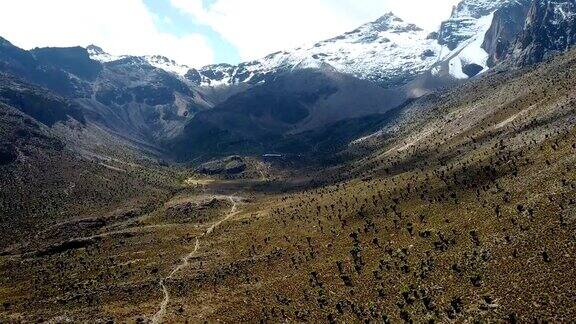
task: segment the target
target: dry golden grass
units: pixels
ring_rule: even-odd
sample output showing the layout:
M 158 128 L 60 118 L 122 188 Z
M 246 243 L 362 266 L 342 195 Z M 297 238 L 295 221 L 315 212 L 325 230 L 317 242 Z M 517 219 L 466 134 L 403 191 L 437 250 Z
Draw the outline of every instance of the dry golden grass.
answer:
M 309 176 L 317 185 L 288 178 L 281 181 L 266 179 L 209 180 L 184 177 L 169 194 L 159 195 L 143 209 L 141 199 L 128 200 L 111 211 L 141 210 L 130 216 L 113 218 L 106 226 L 82 228 L 72 245 L 69 227 L 36 238 L 29 254 L 0 256 L 0 319 L 7 321 L 94 321 L 143 322 L 151 320 L 164 299 L 159 280 L 166 278 L 190 255 L 187 265 L 163 283 L 171 295 L 162 319 L 167 322 L 452 322 L 572 322 L 576 315 L 576 272 L 573 265 L 576 252 L 576 92 L 576 71 L 571 71 L 576 53 L 571 53 L 536 69 L 492 76 L 469 83 L 432 102 L 416 103 L 394 137 L 375 137 L 365 144 L 371 154 Z M 147 169 L 147 178 L 153 177 L 157 170 Z

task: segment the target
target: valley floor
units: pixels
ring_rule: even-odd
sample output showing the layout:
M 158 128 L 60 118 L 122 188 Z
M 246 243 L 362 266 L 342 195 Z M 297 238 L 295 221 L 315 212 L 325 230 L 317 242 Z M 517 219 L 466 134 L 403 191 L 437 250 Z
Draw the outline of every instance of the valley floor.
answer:
M 266 189 L 279 186 L 271 180 L 186 180 L 180 190 L 152 211 L 90 230 L 90 234 L 0 257 L 1 320 L 9 322 L 179 322 L 267 322 L 447 321 L 538 321 L 569 322 L 576 314 L 574 301 L 576 277 L 574 270 L 576 201 L 575 134 L 573 130 L 542 143 L 529 152 L 509 152 L 497 155 L 501 162 L 488 164 L 482 159 L 465 166 L 432 166 L 317 187 L 290 190 L 282 195 Z M 38 233 L 39 241 L 52 242 L 48 234 Z

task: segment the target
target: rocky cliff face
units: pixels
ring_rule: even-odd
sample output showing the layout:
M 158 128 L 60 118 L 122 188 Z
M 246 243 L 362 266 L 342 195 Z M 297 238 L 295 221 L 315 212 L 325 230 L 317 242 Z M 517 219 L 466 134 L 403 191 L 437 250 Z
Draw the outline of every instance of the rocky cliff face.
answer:
M 486 35 L 482 46 L 489 54 L 488 66 L 493 67 L 507 58 L 511 48 L 515 43 L 520 33 L 523 31 L 528 13 L 531 4 L 531 0 L 517 0 L 507 2 L 499 9 L 495 11 L 492 23 Z
M 450 50 L 454 50 L 463 42 L 482 31 L 482 24 L 478 24 L 480 19 L 489 15 L 504 5 L 507 0 L 464 0 L 454 7 L 450 18 L 442 23 L 440 28 L 438 42 L 442 45 L 446 45 Z
M 494 13 L 494 19 L 482 46 L 490 54 L 489 63 L 490 67 L 507 60 L 509 64 L 521 66 L 538 63 L 552 56 L 567 50 L 576 43 L 576 2 L 572 0 L 514 0 L 506 3 Z
M 532 64 L 540 62 L 555 54 L 565 51 L 576 43 L 576 1 L 572 0 L 534 0 L 529 10 L 524 28 L 520 34 L 514 47 L 513 54 L 514 58 L 518 64 Z

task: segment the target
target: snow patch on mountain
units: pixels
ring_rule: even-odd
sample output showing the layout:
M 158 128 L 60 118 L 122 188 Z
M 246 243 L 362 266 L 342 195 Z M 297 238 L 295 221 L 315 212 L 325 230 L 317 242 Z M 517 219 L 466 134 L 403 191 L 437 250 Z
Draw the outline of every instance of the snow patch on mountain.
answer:
M 126 57 L 127 56 L 117 56 L 106 53 L 103 49 L 99 47 L 94 45 L 89 45 L 86 49 L 91 59 L 97 61 L 104 63 L 116 61 Z
M 439 60 L 442 47 L 428 32 L 389 13 L 374 21 L 344 34 L 312 45 L 271 54 L 260 60 L 244 63 L 237 66 L 223 65 L 214 65 L 202 68 L 198 71 L 202 80 L 201 85 L 212 86 L 218 84 L 248 82 L 260 82 L 263 77 L 271 73 L 279 71 L 325 66 L 330 66 L 340 72 L 350 74 L 362 79 L 389 84 L 399 84 L 429 68 Z
M 138 58 L 155 67 L 163 70 L 170 73 L 176 74 L 180 76 L 184 76 L 191 69 L 187 66 L 179 64 L 173 60 L 160 55 L 146 56 L 134 56 L 124 55 L 118 56 L 109 54 L 99 47 L 94 45 L 89 45 L 86 49 L 91 59 L 97 61 L 104 63 L 116 62 L 117 61 L 128 58 Z
M 153 56 L 144 56 L 145 60 L 151 65 L 157 68 L 182 76 L 186 75 L 186 73 L 191 69 L 188 66 L 179 64 L 173 60 L 163 56 L 155 55 Z
M 273 53 L 261 59 L 236 65 L 224 64 L 215 64 L 196 69 L 192 69 L 161 56 L 151 56 L 141 57 L 151 65 L 185 78 L 191 83 L 199 86 L 216 87 L 242 83 L 258 84 L 278 72 L 309 68 L 331 67 L 336 71 L 391 87 L 402 85 L 418 75 L 431 70 L 438 73 L 447 61 L 450 75 L 461 80 L 487 71 L 488 54 L 482 47 L 485 36 L 492 22 L 494 11 L 510 0 L 462 0 L 453 10 L 450 18 L 443 23 L 438 33 L 431 33 L 390 13 L 345 34 L 310 45 L 290 50 Z M 98 48 L 89 51 L 92 58 L 104 62 L 109 62 L 124 58 L 110 55 Z
M 488 63 L 489 54 L 482 48 L 485 36 L 491 25 L 494 13 L 493 12 L 489 15 L 478 19 L 476 25 L 478 29 L 474 36 L 465 41 L 454 50 L 450 56 L 449 63 L 449 74 L 458 79 L 466 79 L 470 77 L 470 73 L 465 73 L 465 67 L 468 66 L 475 65 L 482 69 L 479 72 L 474 70 L 474 75 L 486 72 L 489 68 Z

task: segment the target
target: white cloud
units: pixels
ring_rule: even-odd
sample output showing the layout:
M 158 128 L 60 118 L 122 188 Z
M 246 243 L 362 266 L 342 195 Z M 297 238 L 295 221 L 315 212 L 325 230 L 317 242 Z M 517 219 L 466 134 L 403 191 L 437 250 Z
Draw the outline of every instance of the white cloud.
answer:
M 362 24 L 376 19 L 390 10 L 407 21 L 415 23 L 425 29 L 435 30 L 441 21 L 449 17 L 452 8 L 459 0 L 268 0 L 213 0 L 209 6 L 204 6 L 205 0 L 170 0 L 173 6 L 189 14 L 200 23 L 210 26 L 238 49 L 243 59 L 255 59 L 275 51 L 291 48 L 332 37 L 355 28 Z
M 160 32 L 155 25 L 154 16 L 141 0 L 0 0 L 0 35 L 17 45 L 26 49 L 48 46 L 86 46 L 92 44 L 99 45 L 112 54 L 152 55 L 157 54 L 163 55 L 192 66 L 200 66 L 214 62 L 214 54 L 205 37 L 199 34 L 191 34 L 180 37 Z

